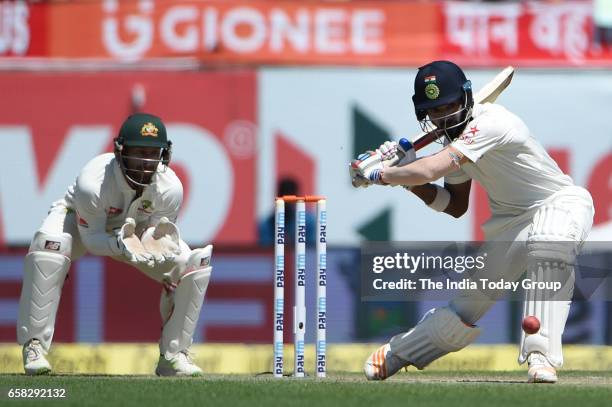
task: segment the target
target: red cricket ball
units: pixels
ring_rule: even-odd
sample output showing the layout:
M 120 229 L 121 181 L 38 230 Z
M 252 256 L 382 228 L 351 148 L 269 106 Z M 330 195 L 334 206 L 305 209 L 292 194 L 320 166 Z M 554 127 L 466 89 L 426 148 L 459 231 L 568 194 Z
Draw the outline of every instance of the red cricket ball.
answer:
M 522 328 L 526 334 L 534 334 L 538 332 L 540 328 L 540 321 L 534 316 L 528 316 L 523 319 L 522 324 Z

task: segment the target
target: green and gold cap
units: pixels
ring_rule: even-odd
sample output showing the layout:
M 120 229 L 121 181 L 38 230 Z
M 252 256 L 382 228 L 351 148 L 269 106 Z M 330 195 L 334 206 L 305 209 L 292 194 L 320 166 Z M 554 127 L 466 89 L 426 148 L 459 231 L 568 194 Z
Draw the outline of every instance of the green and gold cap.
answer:
M 121 145 L 128 146 L 151 147 L 164 148 L 168 148 L 169 145 L 165 126 L 159 117 L 150 114 L 142 113 L 131 114 L 125 121 L 120 128 L 118 137 Z

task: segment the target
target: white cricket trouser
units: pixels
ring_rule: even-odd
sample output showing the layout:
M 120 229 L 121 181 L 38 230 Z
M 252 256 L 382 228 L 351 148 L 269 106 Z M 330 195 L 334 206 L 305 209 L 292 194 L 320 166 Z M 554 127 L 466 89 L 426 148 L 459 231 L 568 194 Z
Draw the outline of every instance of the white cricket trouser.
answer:
M 561 205 L 567 208 L 566 216 L 571 216 L 573 220 L 573 229 L 567 231 L 567 240 L 585 240 L 592 226 L 593 214 L 592 201 L 587 191 L 579 187 L 568 187 L 554 194 L 539 207 L 511 219 L 492 219 L 489 224 L 502 223 L 506 226 L 486 235 L 486 243 L 481 251 L 488 253 L 487 257 L 496 259 L 496 264 L 487 266 L 482 276 L 475 276 L 494 280 L 503 279 L 507 281 L 517 281 L 526 270 L 527 266 L 527 247 L 528 233 L 532 229 L 534 216 L 542 207 Z M 480 319 L 504 292 L 496 291 L 482 291 L 470 290 L 460 294 L 450 302 L 450 306 L 462 319 L 465 323 L 473 324 Z
M 61 295 L 61 291 L 71 262 L 84 255 L 87 251 L 81 239 L 77 224 L 75 212 L 67 210 L 65 206 L 55 204 L 51 210 L 33 239 L 30 252 L 26 257 L 18 324 L 18 340 L 22 345 L 31 339 L 36 338 L 40 340 L 45 350 L 49 350 L 53 338 L 55 319 Z M 134 266 L 149 277 L 163 284 L 159 307 L 163 326 L 159 352 L 170 358 L 178 352 L 187 350 L 192 343 L 195 329 L 212 270 L 210 263 L 212 252 L 212 246 L 192 251 L 183 240 L 180 240 L 181 253 L 172 260 L 149 267 L 145 265 Z M 113 255 L 114 259 L 131 264 L 124 258 Z M 71 251 L 64 245 L 71 244 Z
M 576 242 L 577 249 L 586 238 L 591 228 L 594 214 L 592 200 L 588 191 L 578 187 L 568 187 L 554 194 L 537 208 L 506 222 L 507 227 L 488 239 L 483 249 L 488 255 L 489 260 L 495 259 L 495 264 L 489 264 L 477 278 L 496 280 L 517 281 L 528 268 L 528 261 L 537 261 L 538 254 L 528 249 L 530 243 L 548 244 Z M 562 346 L 561 338 L 568 316 L 574 282 L 573 263 L 566 265 L 572 269 L 570 280 L 565 281 L 564 290 L 570 297 L 551 301 L 533 301 L 539 295 L 531 292 L 525 300 L 525 315 L 536 315 L 542 324 L 539 332 L 533 336 L 521 335 L 521 353 L 518 363 L 525 363 L 530 352 L 537 351 L 543 353 L 555 367 L 561 367 L 563 363 Z M 488 291 L 471 290 L 462 293 L 450 302 L 450 306 L 466 324 L 473 324 L 479 320 L 498 299 L 505 294 L 502 290 Z M 503 224 L 504 220 L 493 219 L 491 223 Z M 557 259 L 543 258 L 543 262 Z M 569 260 L 557 260 L 562 263 Z M 554 266 L 549 272 L 555 272 Z M 538 235 L 538 241 L 533 240 Z

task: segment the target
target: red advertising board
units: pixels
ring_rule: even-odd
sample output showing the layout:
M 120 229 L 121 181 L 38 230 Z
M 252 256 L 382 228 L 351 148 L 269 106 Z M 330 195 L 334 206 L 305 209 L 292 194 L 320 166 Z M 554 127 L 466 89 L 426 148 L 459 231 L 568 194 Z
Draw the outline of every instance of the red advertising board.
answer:
M 172 167 L 184 184 L 185 196 L 180 216 L 183 238 L 190 243 L 198 245 L 211 241 L 236 244 L 254 243 L 256 233 L 255 206 L 256 87 L 254 71 L 237 70 L 230 72 L 124 72 L 85 74 L 47 74 L 7 73 L 0 76 L 0 86 L 4 93 L 0 101 L 0 138 L 6 158 L 1 166 L 0 189 L 1 243 L 23 245 L 38 227 L 52 202 L 61 198 L 84 164 L 96 155 L 111 150 L 112 142 L 122 122 L 134 109 L 133 101 L 141 99 L 140 110 L 160 115 L 167 127 L 170 139 L 174 142 Z
M 442 37 L 440 55 L 464 65 L 503 65 L 512 64 L 520 66 L 572 66 L 611 65 L 612 55 L 608 45 L 595 42 L 592 14 L 593 8 L 591 1 L 574 1 L 552 2 L 531 1 L 523 2 L 503 2 L 488 4 L 452 1 L 439 4 L 443 23 L 440 32 Z
M 264 63 L 297 64 L 415 64 L 433 57 L 437 48 L 436 30 L 438 17 L 435 8 L 428 4 L 387 1 L 361 1 L 348 3 L 267 1 L 203 0 L 161 1 L 99 1 L 33 4 L 19 6 L 22 17 L 18 28 L 28 34 L 23 40 L 26 50 L 21 52 L 0 52 L 3 56 L 31 56 L 74 59 L 89 58 L 123 61 L 130 61 L 164 57 L 190 57 L 206 63 L 226 62 L 251 64 Z M 6 9 L 13 14 L 13 5 Z

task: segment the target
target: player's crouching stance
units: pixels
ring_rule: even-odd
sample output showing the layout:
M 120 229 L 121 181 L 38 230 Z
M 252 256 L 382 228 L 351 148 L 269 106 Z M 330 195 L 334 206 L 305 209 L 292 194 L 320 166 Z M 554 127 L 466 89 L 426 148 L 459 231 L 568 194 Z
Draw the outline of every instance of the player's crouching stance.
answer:
M 403 185 L 434 210 L 458 217 L 467 211 L 472 178 L 477 180 L 487 192 L 493 216 L 483 227 L 489 249 L 494 250 L 506 243 L 497 263 L 487 268 L 485 277 L 515 281 L 526 271 L 532 280 L 545 281 L 567 272 L 563 299 L 542 301 L 542 293 L 533 289 L 526 295 L 523 314 L 536 316 L 542 324 L 539 333 L 521 337 L 519 363 L 529 362 L 528 381 L 533 382 L 557 382 L 556 369 L 563 365 L 561 338 L 568 315 L 573 284 L 573 269 L 574 259 L 591 228 L 594 212 L 591 196 L 585 189 L 575 186 L 571 178 L 563 173 L 542 147 L 534 140 L 524 122 L 501 106 L 491 104 L 473 105 L 471 85 L 460 68 L 449 61 L 436 61 L 420 68 L 416 76 L 414 102 L 417 117 L 425 131 L 437 131 L 445 140 L 445 147 L 436 154 L 418 159 L 412 147 L 404 148 L 388 141 L 376 151 L 365 154 L 351 164 L 352 185 L 360 185 L 362 181 L 380 185 Z M 365 363 L 365 375 L 370 380 L 384 380 L 410 364 L 421 370 L 438 358 L 466 347 L 477 339 L 481 330 L 474 325 L 502 294 L 474 291 L 464 292 L 450 302 L 448 306 L 429 311 L 413 329 L 395 336 L 371 355 Z M 382 161 L 395 154 L 403 156 L 399 166 L 386 166 Z M 444 187 L 429 183 L 443 177 L 445 182 Z
M 182 183 L 169 167 L 172 143 L 168 141 L 165 127 L 158 117 L 139 113 L 126 118 L 115 141 L 115 152 L 97 156 L 84 167 L 73 185 L 68 188 L 64 198 L 54 203 L 46 219 L 35 234 L 24 262 L 24 276 L 19 308 L 19 316 L 17 328 L 18 342 L 23 345 L 24 370 L 28 375 L 45 374 L 52 370 L 45 356 L 50 348 L 62 287 L 71 263 L 87 252 L 129 263 L 163 285 L 160 308 L 163 326 L 160 343 L 160 356 L 156 371 L 159 376 L 185 375 L 194 376 L 201 375 L 202 371 L 190 358 L 188 352 L 211 274 L 212 245 L 192 251 L 180 237 L 175 222 L 183 197 Z

